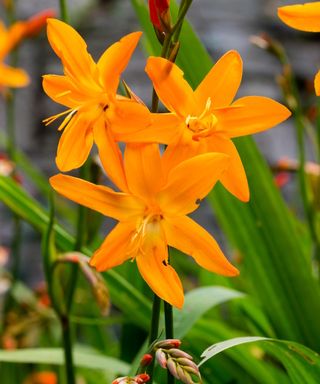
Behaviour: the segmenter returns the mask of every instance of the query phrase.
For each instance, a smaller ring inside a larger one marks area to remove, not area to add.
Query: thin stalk
[[[180,39],[179,38],[181,31],[182,26],[186,15],[191,5],[193,0],[185,0],[181,5],[180,10],[179,8],[178,18],[171,32],[171,33],[173,37],[173,41],[176,42]]]
[[[87,220],[86,220],[88,209],[82,205],[78,205],[78,211],[76,235],[76,239],[74,247],[74,251],[81,251],[82,247],[86,244],[87,230]],[[79,267],[75,264],[76,265],[71,265],[71,270],[69,282],[68,286],[69,288],[67,294],[66,300],[66,304],[67,312],[70,313],[77,283],[78,275],[78,271]],[[90,180],[90,161],[88,160],[80,169],[80,179]]]
[[[65,365],[66,374],[67,382],[69,384],[76,384],[74,369],[73,361],[72,342],[71,331],[70,320],[68,315],[63,315],[61,316],[60,317],[60,321],[62,330],[63,342],[64,351]]]
[[[161,299],[155,294],[154,294],[151,323],[149,339],[149,345],[151,345],[158,337],[159,321],[160,315],[160,311]]]
[[[149,347],[158,337],[159,327],[160,311],[161,303],[161,299],[155,294],[154,294],[151,323],[150,329],[149,340]],[[147,373],[149,374],[150,378],[149,384],[153,384],[154,359],[151,363],[147,368]]]
[[[168,303],[164,301],[165,324],[165,326],[166,339],[172,339],[174,338],[173,321],[173,313],[172,306]],[[168,369],[167,371],[167,383],[169,384],[173,384],[175,383],[175,379],[169,371]]]
[[[67,1],[65,0],[59,0],[60,10],[60,14],[61,20],[67,23],[69,22],[69,17],[67,5]]]
[[[52,302],[52,306],[58,317],[60,322],[62,333],[62,340],[65,362],[65,369],[66,383],[71,384],[76,384],[74,368],[73,365],[72,344],[70,320],[68,311],[61,309],[61,307],[58,303],[53,288],[53,281],[55,266],[58,260],[53,260],[55,254],[53,232],[55,216],[54,194],[52,190],[49,195],[49,200],[50,210],[48,226],[44,235],[42,251],[45,276],[48,287],[48,292]]]

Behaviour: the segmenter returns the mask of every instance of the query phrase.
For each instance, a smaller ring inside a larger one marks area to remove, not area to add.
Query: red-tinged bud
[[[150,354],[144,354],[142,358],[141,357],[140,366],[145,367],[150,365],[153,359],[153,356]]]
[[[148,382],[150,380],[150,376],[148,374],[144,373],[142,374],[140,374],[135,377],[135,381],[139,384],[143,384]]]
[[[171,19],[169,5],[171,0],[149,0],[149,7],[150,17],[151,21],[155,28],[158,33],[159,31],[158,38],[161,44],[163,39],[160,34],[164,34],[169,31],[170,31],[171,27]]]
[[[181,344],[181,341],[178,339],[165,339],[160,341],[155,344],[155,348],[167,348],[165,349],[174,348],[179,348]]]
[[[25,26],[24,37],[31,37],[35,36],[40,33],[41,30],[46,24],[47,19],[55,17],[56,13],[53,9],[46,9],[36,14],[29,19],[25,22]]]
[[[290,180],[290,174],[287,172],[279,172],[274,178],[275,183],[278,188],[282,188],[286,185],[287,185]]]

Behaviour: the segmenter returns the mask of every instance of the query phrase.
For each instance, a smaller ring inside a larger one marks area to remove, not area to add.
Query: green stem
[[[164,301],[165,324],[166,339],[172,339],[174,338],[173,321],[173,312],[172,305]]]
[[[82,248],[86,243],[87,231],[87,217],[88,209],[82,205],[78,205],[78,215],[77,222],[76,239],[74,247],[74,250],[80,252]],[[66,302],[67,313],[70,313],[77,283],[79,266],[75,264],[70,266],[71,270],[68,287]],[[80,178],[86,180],[90,180],[90,160],[88,159],[86,163],[80,168]]]
[[[65,363],[65,369],[67,381],[68,384],[76,384],[74,369],[73,361],[72,342],[70,322],[69,316],[67,315],[62,315],[61,317],[60,315],[60,320],[62,331],[63,340],[63,344]]]
[[[177,42],[179,39],[184,19],[191,5],[193,0],[185,0],[181,5],[180,10],[179,8],[178,18],[171,32],[171,34],[173,37],[173,42]]]
[[[69,16],[67,7],[66,0],[59,0],[60,10],[60,12],[61,20],[67,23],[69,22]]]
[[[151,346],[158,337],[159,327],[160,311],[161,303],[161,299],[155,294],[154,294],[151,323],[149,338],[149,346]],[[147,373],[149,374],[150,378],[149,384],[153,384],[153,379],[154,363],[155,365],[154,358],[152,362],[147,368]]]
[[[172,339],[174,338],[173,321],[173,312],[172,307],[169,303],[165,302],[164,303],[165,323],[166,340],[167,339]],[[169,384],[173,384],[175,383],[175,379],[169,371],[168,369],[167,371],[167,383]]]
[[[161,299],[155,294],[154,294],[151,323],[149,339],[149,345],[151,345],[158,337],[159,324],[160,312]]]

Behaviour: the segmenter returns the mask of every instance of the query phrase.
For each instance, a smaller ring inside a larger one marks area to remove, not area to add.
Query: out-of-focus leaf
[[[64,363],[64,359],[63,350],[60,348],[27,348],[29,349],[7,350],[0,350],[0,362],[23,363],[63,365]],[[129,370],[129,365],[126,363],[118,359],[100,354],[95,351],[79,348],[74,348],[74,361],[76,366],[94,369],[99,369],[112,372],[116,374],[126,374]]]
[[[238,291],[222,287],[212,286],[208,286],[206,287],[196,288],[189,292],[185,296],[185,303],[183,309],[181,310],[174,309],[174,333],[175,337],[180,339],[184,337],[196,322],[200,318],[210,309],[215,306],[227,301],[238,298],[242,298],[246,295]]]

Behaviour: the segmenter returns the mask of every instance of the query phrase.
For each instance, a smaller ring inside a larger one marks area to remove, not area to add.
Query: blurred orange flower
[[[315,2],[311,3],[291,5],[278,8],[278,15],[281,20],[286,24],[291,27],[302,31],[313,32],[320,32],[320,2]],[[320,97],[320,71],[316,74],[314,83],[316,95]]]
[[[53,372],[48,371],[44,371],[42,372],[37,372],[30,375],[29,375],[23,383],[24,384],[58,384],[58,382],[57,375]]]
[[[242,201],[249,201],[249,190],[245,171],[236,148],[231,138],[247,135],[268,129],[290,117],[290,111],[284,106],[269,98],[257,96],[249,96],[233,101],[240,84],[242,76],[242,59],[237,51],[229,51],[215,64],[194,92],[184,78],[182,70],[175,64],[163,58],[157,57],[150,57],[147,62],[146,71],[151,79],[159,97],[168,110],[172,112],[172,119],[175,119],[176,144],[168,147],[164,157],[164,166],[170,169],[183,160],[200,153],[211,152],[221,152],[230,155],[230,166],[221,176],[221,182],[229,191]],[[166,133],[172,135],[172,127]],[[165,140],[165,136],[160,138]]]
[[[118,129],[126,132],[143,129],[150,123],[150,113],[145,106],[134,101],[116,94],[121,74],[125,69],[140,38],[141,32],[131,33],[107,49],[96,64],[88,53],[86,44],[80,35],[70,26],[56,19],[49,19],[47,33],[50,44],[61,60],[64,68],[64,75],[44,75],[43,80],[43,87],[48,96],[56,102],[68,107],[66,111],[45,120],[48,125],[60,117],[66,115],[58,130],[63,130],[58,147],[56,161],[58,168],[62,171],[68,171],[81,166],[86,160],[94,142],[97,144],[101,160],[111,180],[125,189],[125,185],[120,183],[123,179],[123,170],[120,150],[116,144],[114,135]]]
[[[52,17],[54,15],[54,11],[50,10],[45,10],[35,15],[26,21],[19,21],[13,24],[7,29],[6,28],[2,21],[0,21],[0,87],[23,87],[29,84],[29,78],[27,74],[23,69],[15,68],[7,65],[3,62],[6,56],[25,38],[33,36],[39,33],[41,29],[45,24],[48,17]]]
[[[128,193],[116,192],[109,188],[96,185],[74,177],[60,174],[52,177],[49,181],[55,190],[67,198],[115,219],[120,221],[106,238],[101,246],[94,254],[90,262],[99,271],[107,270],[120,264],[129,259],[135,259],[142,276],[153,291],[162,299],[179,308],[183,305],[183,289],[178,275],[168,263],[168,245],[178,249],[187,254],[191,255],[200,266],[213,272],[228,276],[238,275],[238,270],[229,263],[216,242],[205,230],[186,215],[197,208],[201,199],[207,195],[229,163],[228,155],[213,153],[199,155],[182,162],[169,170],[164,171],[162,158],[157,144],[127,144],[124,156],[124,166]]]

